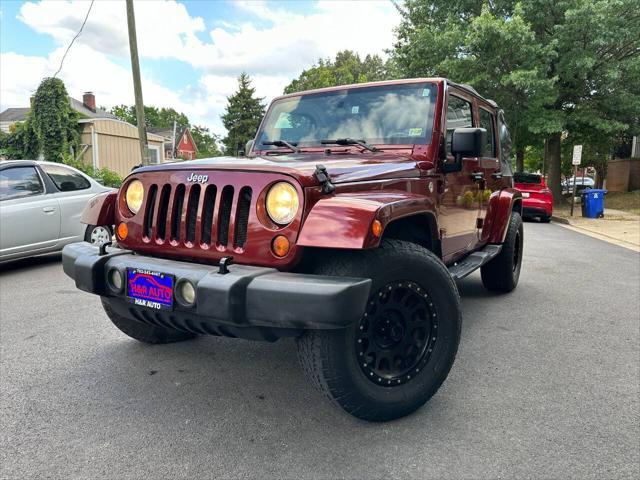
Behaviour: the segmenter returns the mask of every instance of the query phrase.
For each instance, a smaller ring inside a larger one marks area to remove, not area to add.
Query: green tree
[[[238,79],[239,88],[234,94],[229,97],[225,112],[221,117],[224,126],[227,130],[227,135],[223,140],[225,154],[230,155],[237,155],[238,150],[243,150],[247,141],[253,138],[261,120],[265,112],[265,107],[263,103],[263,98],[255,97],[255,88],[251,88],[251,82],[249,76],[243,72]]]
[[[193,139],[198,148],[198,158],[207,158],[221,156],[224,154],[220,149],[219,145],[220,139],[218,135],[211,133],[207,127],[194,125],[190,129]]]
[[[77,146],[79,137],[78,126],[78,113],[71,108],[67,91],[63,82],[56,78],[45,78],[40,84],[33,98],[29,118],[27,122],[34,133],[38,143],[38,150],[43,153],[45,160],[60,162],[70,151],[70,147]]]
[[[496,99],[504,109],[512,128],[519,170],[527,146],[541,143],[545,138],[550,187],[556,199],[561,199],[562,138],[569,142],[585,135],[599,144],[601,135],[612,137],[618,132],[633,129],[633,120],[638,118],[640,78],[640,15],[636,0],[531,0],[520,3],[513,0],[464,0],[460,2],[407,0],[400,9],[402,17],[393,51],[395,60],[406,76],[442,75],[464,83],[470,83],[483,94]]]
[[[29,115],[25,121],[11,125],[9,133],[0,132],[0,156],[9,159],[37,159],[40,149],[39,143],[31,123]]]
[[[319,59],[317,64],[302,72],[298,78],[293,80],[284,90],[285,94],[311,89],[365,82],[385,80],[397,77],[397,70],[392,60],[384,61],[379,55],[368,55],[362,60],[358,54],[349,50],[345,50],[337,53],[335,60],[327,59]]]
[[[174,108],[159,108],[151,106],[144,106],[145,116],[145,121],[146,127],[153,127],[168,128],[173,127],[174,119],[178,127],[185,127],[189,125],[189,119],[185,114],[177,112]],[[129,106],[122,104],[111,108],[109,112],[118,118],[133,125],[137,126],[137,121],[135,105]]]

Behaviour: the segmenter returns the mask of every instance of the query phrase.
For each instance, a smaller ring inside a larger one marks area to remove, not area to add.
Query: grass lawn
[[[606,195],[605,200],[605,209],[608,208],[621,210],[638,215],[640,215],[640,190],[636,190],[632,192],[611,192]]]

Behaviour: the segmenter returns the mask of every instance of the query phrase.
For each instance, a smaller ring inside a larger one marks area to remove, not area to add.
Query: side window
[[[82,190],[90,188],[91,186],[90,182],[84,177],[78,173],[64,166],[50,165],[42,165],[43,169],[51,179],[59,190],[64,192]]]
[[[447,130],[446,134],[447,150],[447,154],[451,154],[451,143],[453,130],[457,128],[472,127],[473,125],[472,107],[471,103],[456,96],[450,95],[448,100],[447,115]]]
[[[480,128],[486,129],[487,133],[485,147],[485,157],[496,157],[495,146],[495,136],[493,115],[486,110],[479,108],[480,116],[479,114],[480,122]]]
[[[44,188],[40,178],[35,168],[26,166],[20,167],[6,168],[0,172],[0,200],[30,196],[44,193]]]

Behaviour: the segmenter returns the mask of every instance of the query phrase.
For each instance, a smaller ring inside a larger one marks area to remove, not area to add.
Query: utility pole
[[[126,5],[129,41],[134,87],[137,123],[142,162],[144,166],[149,165],[147,138],[145,124],[144,106],[142,92],[139,63],[134,11],[133,0],[126,0]]]

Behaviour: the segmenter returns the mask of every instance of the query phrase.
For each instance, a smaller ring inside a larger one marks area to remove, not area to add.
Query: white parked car
[[[571,194],[573,190],[574,184],[575,182],[576,186],[576,193],[579,193],[583,190],[587,188],[595,188],[595,182],[593,178],[587,176],[583,177],[579,175],[577,178],[573,177],[566,179],[562,184],[562,189],[564,194]]]
[[[94,243],[112,241],[112,226],[94,225],[86,226],[79,221],[86,204],[95,195],[112,189],[105,187],[78,170],[63,164],[28,160],[10,160],[0,162],[0,262],[41,254],[59,251],[67,244],[84,240]]]

